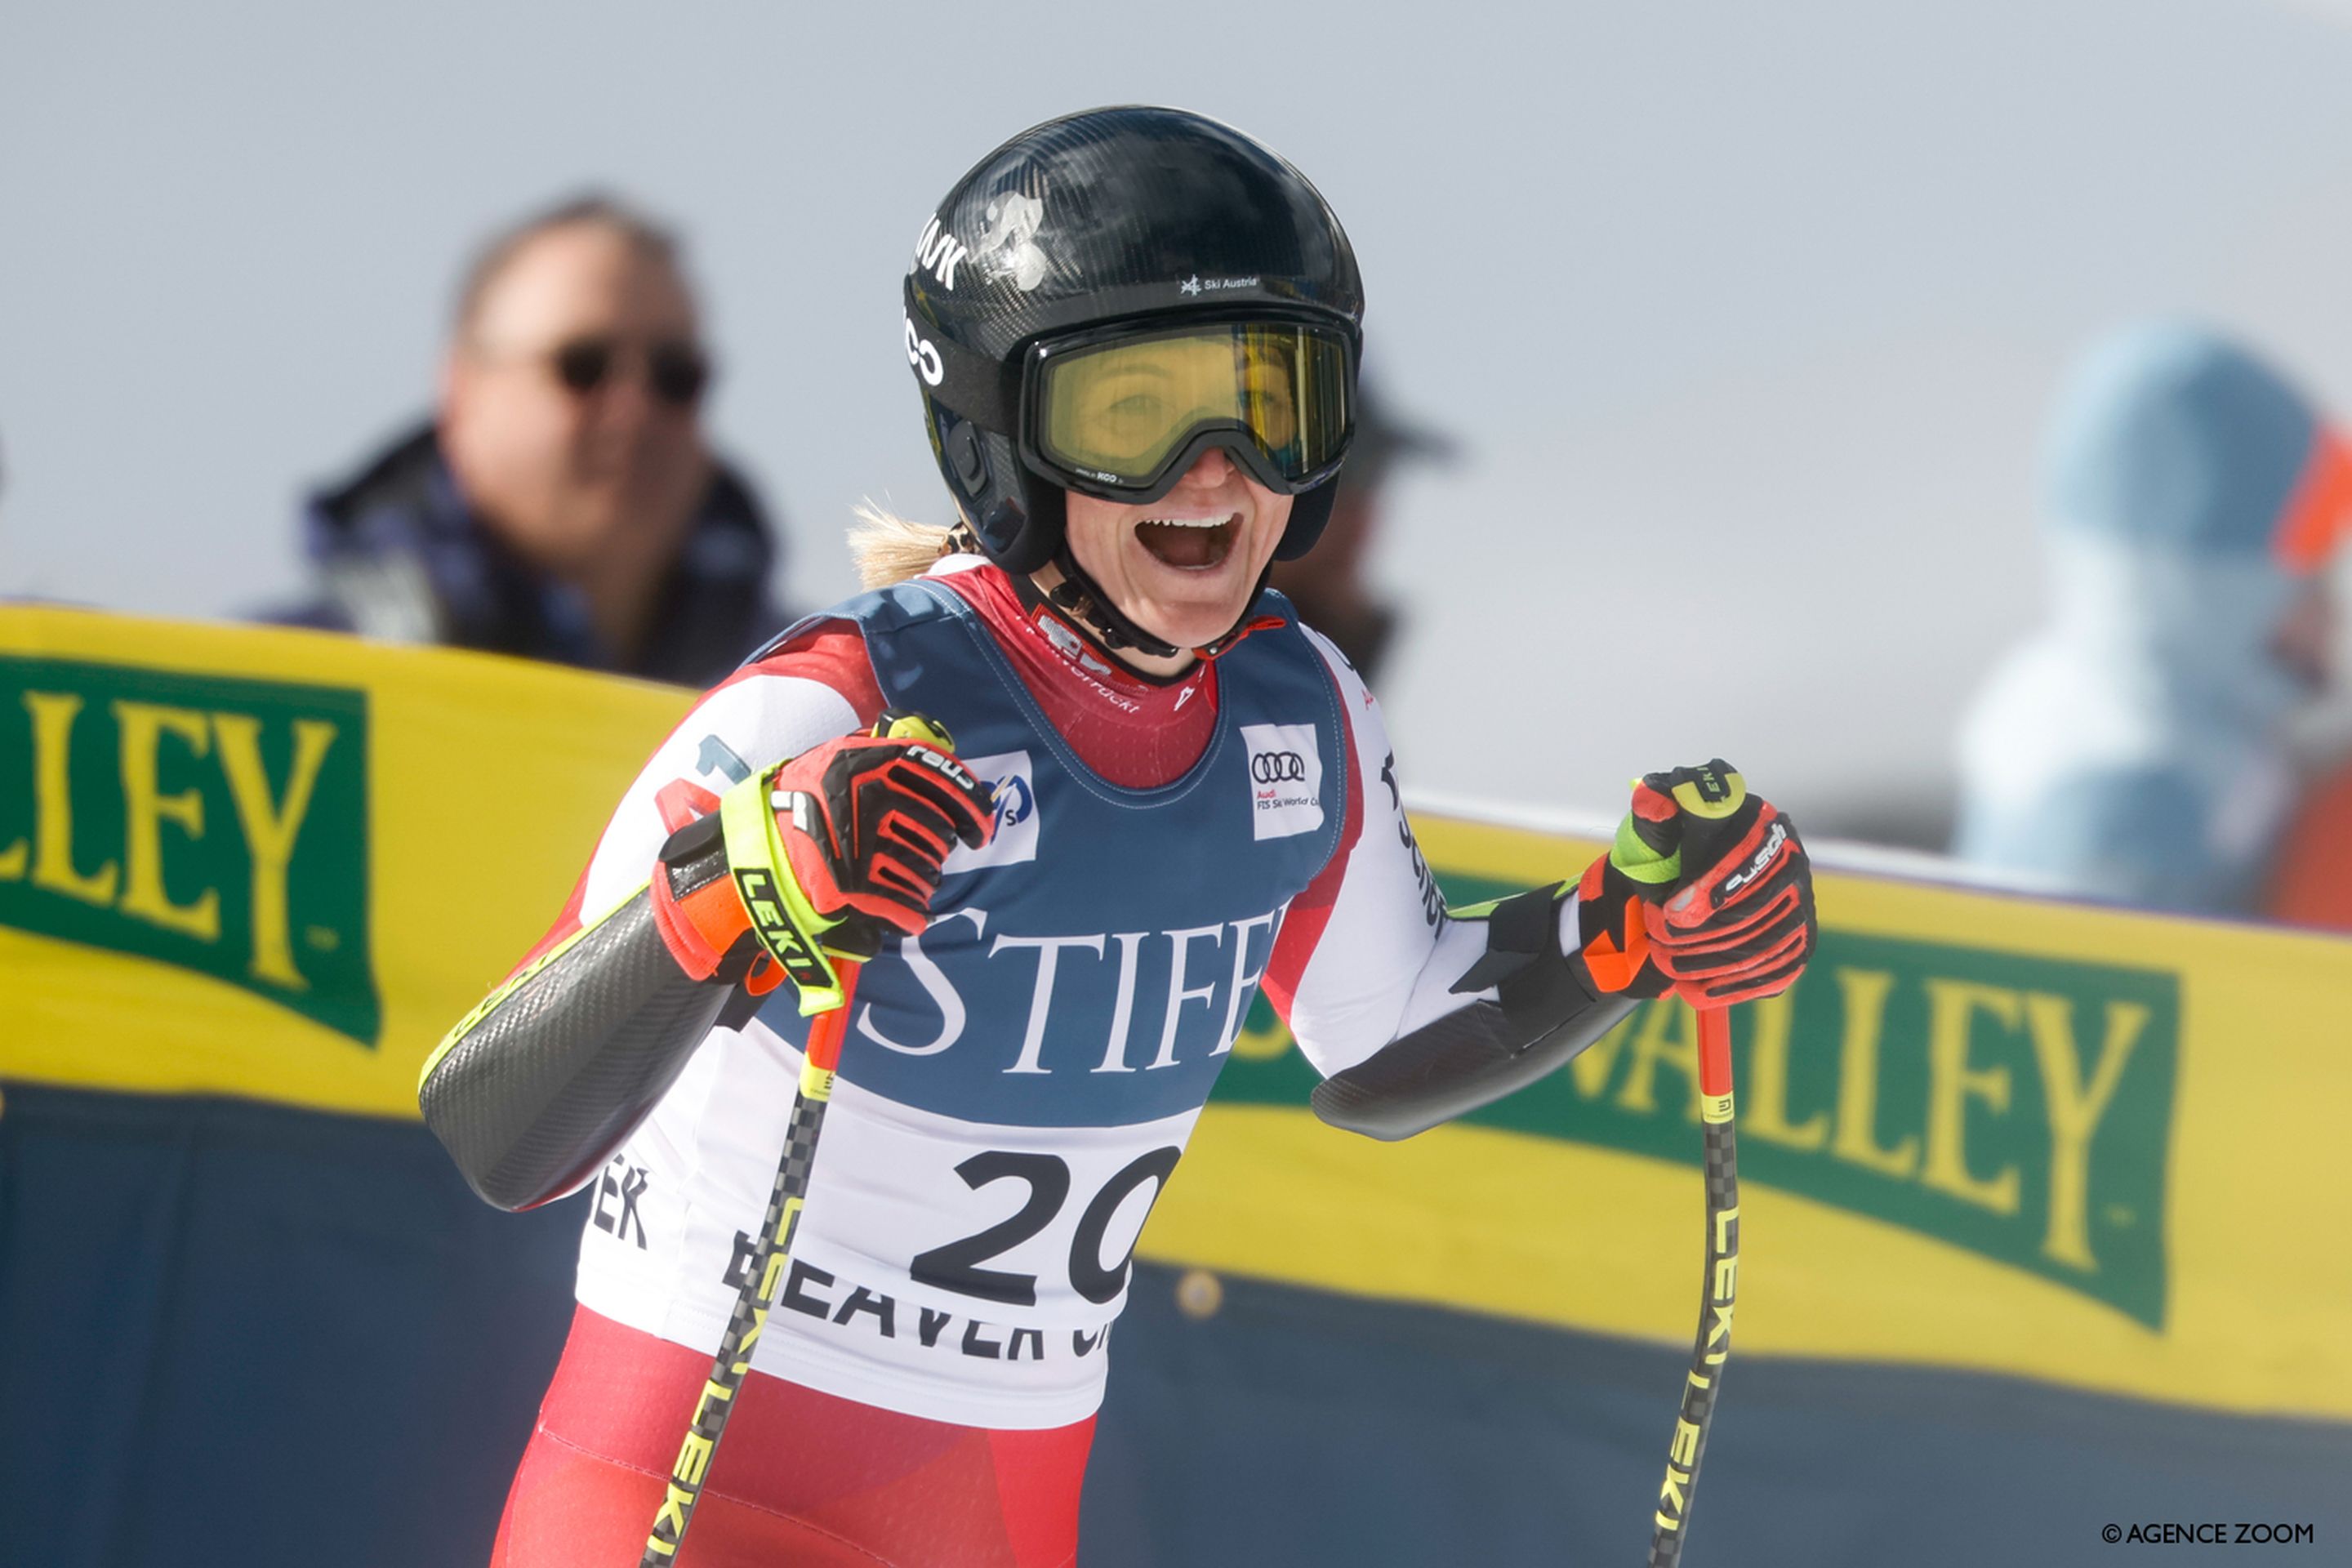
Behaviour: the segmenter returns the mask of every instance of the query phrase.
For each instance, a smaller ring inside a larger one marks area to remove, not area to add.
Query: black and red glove
[[[959,843],[976,849],[989,842],[996,824],[991,789],[954,756],[946,731],[915,715],[887,711],[870,732],[825,742],[736,786],[718,810],[678,830],[664,847],[655,886],[655,914],[672,953],[690,973],[708,977],[751,934],[804,990],[833,983],[820,950],[862,958],[877,952],[886,929],[914,935],[924,930],[946,858]]]
[[[942,731],[937,742],[887,733],[898,715],[886,714],[875,735],[844,737],[788,761],[771,780],[772,799],[793,879],[813,910],[839,938],[863,921],[876,944],[882,926],[916,935],[925,928],[944,861],[959,842],[976,850],[992,837],[995,816],[991,789],[955,757]]]
[[[1795,981],[1815,946],[1818,932],[1809,859],[1792,825],[1772,804],[1748,793],[1740,775],[1719,759],[1705,765],[1645,775],[1635,787],[1633,804],[1611,851],[1590,865],[1579,887],[1580,959],[1601,992],[1647,997],[1674,993],[1695,1005],[1717,1006],[1776,995]]]

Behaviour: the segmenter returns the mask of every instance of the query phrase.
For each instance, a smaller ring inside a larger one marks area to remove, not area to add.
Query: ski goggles
[[[1033,346],[1024,372],[1024,457],[1041,471],[1076,489],[1114,500],[1143,503],[1166,494],[1210,446],[1222,447],[1257,481],[1278,493],[1294,494],[1327,480],[1337,468],[1354,430],[1353,342],[1344,331],[1319,324],[1263,320],[1187,325],[1139,335],[1132,327],[1061,338]]]

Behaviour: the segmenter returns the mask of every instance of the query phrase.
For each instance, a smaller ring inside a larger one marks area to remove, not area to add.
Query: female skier
[[[868,954],[785,1276],[695,1513],[687,1563],[1051,1568],[1075,1561],[1080,1484],[1134,1241],[1260,988],[1327,1081],[1316,1102],[1327,1120],[1384,1138],[1414,1132],[1557,1068],[1645,995],[1731,1002],[1784,988],[1813,943],[1809,870],[1788,823],[1719,763],[1645,779],[1616,846],[1573,889],[1538,888],[1466,918],[1444,910],[1401,809],[1380,710],[1346,661],[1264,587],[1270,563],[1312,548],[1350,439],[1363,296],[1349,240],[1312,185],[1283,159],[1232,128],[1177,110],[1120,107],[1062,118],[1015,136],[963,177],[923,228],[905,284],[905,342],[936,458],[962,520],[951,531],[871,521],[862,549],[876,590],[793,626],[699,702],[625,795],[556,931],[426,1064],[425,1116],[488,1201],[520,1209],[598,1181],[609,1198],[583,1236],[575,1325],[509,1499],[494,1562],[508,1568],[635,1563],[726,1324],[785,1137],[809,1010],[828,999],[818,950]]]

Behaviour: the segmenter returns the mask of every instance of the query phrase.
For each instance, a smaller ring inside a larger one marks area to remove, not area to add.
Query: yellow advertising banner
[[[2352,1252],[2334,1189],[2334,1110],[2351,1089],[2352,942],[2252,926],[2149,917],[1851,872],[1822,874],[1822,948],[1790,994],[1735,1015],[1744,1215],[1739,1351],[1967,1368],[2224,1410],[2352,1419]],[[378,647],[309,633],[171,625],[51,608],[0,608],[0,1078],[140,1092],[240,1095],[331,1111],[414,1118],[416,1068],[445,1029],[544,931],[625,784],[688,702],[685,692],[465,654]],[[1650,1004],[1557,1076],[1457,1123],[1392,1146],[1328,1130],[1306,1108],[1314,1076],[1261,1001],[1141,1247],[1156,1259],[1669,1342],[1692,1331],[1702,1221],[1694,1020],[1679,1004]],[[1576,874],[1598,846],[1523,828],[1417,816],[1426,854],[1454,903]]]
[[[377,646],[319,633],[164,624],[70,610],[0,606],[0,1076],[137,1091],[235,1094],[331,1110],[415,1118],[416,1068],[443,1032],[516,962],[553,920],[624,786],[691,700],[687,692],[470,654]]]

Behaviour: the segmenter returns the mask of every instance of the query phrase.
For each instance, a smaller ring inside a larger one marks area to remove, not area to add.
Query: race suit
[[[924,578],[862,597],[792,629],[693,708],[624,796],[551,943],[634,895],[670,833],[751,773],[871,723],[884,708],[921,711],[951,731],[959,755],[995,790],[996,832],[984,848],[954,851],[922,935],[892,940],[864,970],[790,1268],[698,1515],[688,1558],[739,1540],[743,1561],[1049,1565],[1074,1560],[1077,1486],[1137,1239],[1260,989],[1326,1076],[1481,998],[1450,990],[1486,948],[1482,923],[1448,918],[1402,812],[1379,705],[1335,648],[1266,594],[1245,638],[1174,681],[1151,683],[1116,668],[977,557],[951,557]],[[576,1331],[508,1507],[500,1563],[634,1562],[700,1380],[726,1326],[782,1147],[806,1027],[790,987],[709,1032],[670,1089],[599,1173],[579,1268]]]

